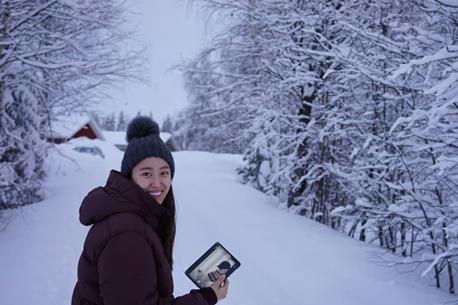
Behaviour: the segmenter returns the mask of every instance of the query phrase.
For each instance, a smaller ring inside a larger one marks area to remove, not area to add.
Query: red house
[[[84,115],[72,115],[70,116],[61,116],[51,122],[50,131],[48,137],[48,142],[55,143],[57,144],[69,141],[71,139],[81,137],[86,137],[90,139],[96,139],[105,140],[105,139],[97,123],[88,116]]]

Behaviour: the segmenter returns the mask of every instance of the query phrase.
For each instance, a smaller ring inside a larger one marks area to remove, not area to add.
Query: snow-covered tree
[[[116,119],[115,114],[113,111],[112,113],[104,118],[103,126],[102,124],[104,130],[111,131],[116,131]]]
[[[455,246],[457,233],[455,206],[458,182],[456,159],[457,121],[457,33],[456,29],[458,8],[446,1],[362,1],[356,0],[310,1],[201,0],[224,18],[226,27],[199,57],[200,66],[188,66],[184,73],[192,73],[197,76],[189,79],[188,92],[201,91],[192,98],[192,109],[201,109],[182,114],[181,125],[187,130],[198,128],[203,131],[192,134],[201,147],[205,148],[208,129],[223,138],[227,133],[224,121],[228,116],[237,127],[237,137],[245,144],[245,166],[238,170],[246,182],[267,193],[275,195],[287,206],[306,216],[331,226],[363,241],[373,242],[405,258],[402,262],[430,264],[438,288],[446,270],[450,293],[454,293]],[[208,127],[209,120],[188,115],[207,112],[221,123]]]
[[[162,124],[161,131],[171,133],[173,128],[173,123],[172,119],[170,115],[167,115],[165,119],[163,120]]]
[[[128,123],[125,116],[123,111],[120,111],[119,114],[117,122],[117,126],[116,130],[119,131],[126,131],[127,129],[127,125]]]
[[[100,1],[85,1],[3,0],[0,5],[0,186],[0,208],[7,208],[30,203],[40,198],[40,190],[44,175],[43,161],[46,155],[46,139],[52,131],[51,120],[60,113],[85,110],[89,104],[104,96],[104,89],[116,82],[139,78],[140,64],[142,60],[139,51],[127,50],[123,46],[128,36],[124,27],[124,9],[119,0]]]
[[[185,68],[185,81],[188,91],[190,105],[183,110],[174,120],[174,127],[173,132],[182,149],[201,150],[237,153],[241,152],[245,144],[242,139],[238,138],[238,134],[240,133],[238,117],[240,110],[236,109],[230,110],[223,105],[218,99],[225,98],[224,93],[215,91],[218,87],[217,83],[221,81],[221,76],[219,72],[213,70],[209,63],[208,59],[204,56],[193,62],[188,64]]]

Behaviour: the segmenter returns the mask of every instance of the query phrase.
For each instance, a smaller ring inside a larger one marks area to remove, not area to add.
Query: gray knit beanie
[[[121,174],[126,177],[129,177],[132,170],[137,164],[146,158],[151,157],[157,157],[162,159],[167,162],[170,168],[172,180],[174,175],[174,161],[170,151],[159,136],[160,133],[158,124],[149,117],[139,116],[130,121],[127,129],[126,138],[128,145],[124,154],[121,166]]]

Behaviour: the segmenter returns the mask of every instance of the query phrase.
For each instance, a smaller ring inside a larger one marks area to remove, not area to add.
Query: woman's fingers
[[[217,274],[216,277],[215,284],[217,284],[217,287],[221,287],[226,277],[225,275]]]
[[[220,275],[216,280],[210,287],[212,288],[216,295],[218,300],[224,299],[226,297],[228,290],[229,281],[227,280],[225,275]]]
[[[208,273],[208,277],[209,277],[212,282],[213,280],[213,282],[217,280],[217,279],[220,275],[221,273],[218,271],[215,271]]]

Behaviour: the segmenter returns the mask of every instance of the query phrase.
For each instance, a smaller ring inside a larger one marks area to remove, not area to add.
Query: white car
[[[99,147],[95,146],[77,146],[72,149],[78,152],[87,153],[95,156],[99,156],[103,158],[105,158],[105,157],[102,151]]]

